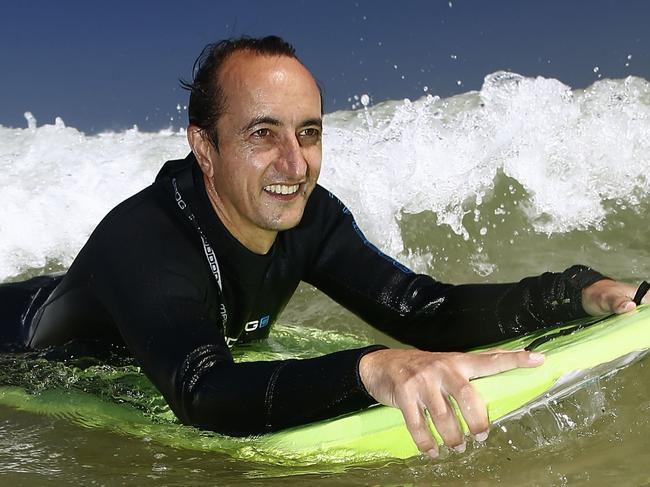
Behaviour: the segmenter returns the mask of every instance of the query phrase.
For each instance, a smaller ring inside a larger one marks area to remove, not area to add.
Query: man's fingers
[[[619,314],[632,311],[636,306],[633,300],[638,288],[634,286],[611,280],[605,279],[593,284],[582,290],[582,302],[584,310],[589,314],[595,316],[612,313]],[[650,292],[646,294],[642,301],[644,303],[650,303]]]
[[[600,306],[603,313],[612,313],[621,314],[633,310],[637,305],[632,301],[636,290],[632,286],[620,284],[618,287],[610,287],[607,291],[602,294]]]
[[[453,448],[463,449],[464,445],[464,436],[462,432],[456,415],[450,403],[441,393],[440,389],[430,390],[426,398],[426,407],[433,424],[446,445]]]
[[[542,353],[523,351],[500,351],[502,352],[478,353],[468,353],[465,355],[466,363],[464,372],[467,377],[471,379],[495,374],[516,368],[523,367],[535,367],[541,365],[544,361],[544,357]]]
[[[389,349],[371,352],[362,358],[359,365],[359,373],[366,389],[377,401],[401,409],[406,426],[418,449],[434,458],[438,453],[438,446],[428,422],[426,410],[440,436],[447,445],[459,451],[464,449],[464,433],[451,403],[455,401],[472,434],[480,441],[485,439],[489,425],[485,403],[469,381],[469,379],[491,375],[519,367],[534,367],[544,362],[544,355],[526,351],[495,351],[479,353],[435,353],[416,350],[401,350]]]
[[[625,296],[621,297],[619,296],[613,299],[612,309],[614,313],[619,314],[631,311],[636,308],[636,304],[629,297]]]
[[[411,402],[407,404],[398,404],[404,418],[406,426],[418,450],[429,455],[430,457],[434,458],[438,456],[438,445],[431,432],[426,421],[423,410],[419,404],[415,402]]]
[[[444,384],[450,395],[454,398],[467,425],[471,434],[475,436],[488,430],[489,424],[486,405],[482,397],[470,383],[470,382],[458,374],[450,383]]]

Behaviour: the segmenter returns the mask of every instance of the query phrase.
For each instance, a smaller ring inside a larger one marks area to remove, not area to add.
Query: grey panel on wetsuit
[[[21,282],[0,284],[0,343],[6,347],[25,346],[29,340],[29,328],[33,318],[40,308],[63,278],[63,274],[55,274],[57,275],[40,276]]]
[[[41,307],[28,325],[25,343],[28,347],[38,349],[65,344],[77,340],[100,340],[107,343],[119,344],[122,340],[116,332],[115,325],[100,302],[97,296],[90,292],[84,287],[76,287],[68,288],[65,277]]]
[[[115,326],[103,307],[94,295],[79,287],[70,289],[66,284],[64,273],[36,277],[22,282],[0,284],[0,344],[4,350],[26,347],[38,349],[65,344],[72,341],[89,340],[100,340],[106,343],[118,344],[122,342],[121,337],[116,332]]]

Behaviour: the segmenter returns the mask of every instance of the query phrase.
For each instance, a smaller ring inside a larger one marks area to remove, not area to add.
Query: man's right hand
[[[360,377],[369,394],[380,403],[401,409],[407,428],[419,450],[433,458],[438,455],[438,445],[427,425],[425,413],[426,409],[436,429],[446,445],[458,451],[465,451],[464,435],[450,403],[449,396],[454,398],[468,426],[470,433],[480,441],[486,440],[489,425],[485,403],[468,380],[489,375],[520,367],[535,367],[543,363],[545,357],[539,353],[523,351],[493,351],[477,353],[458,353],[454,352],[436,353],[410,349],[386,349],[373,352],[363,356],[359,364]]]

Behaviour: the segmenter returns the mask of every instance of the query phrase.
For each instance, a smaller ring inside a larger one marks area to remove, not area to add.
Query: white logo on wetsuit
[[[247,323],[246,324],[244,328],[246,332],[251,332],[257,330],[258,328],[262,328],[266,327],[269,323],[270,318],[269,315],[265,315],[267,316],[264,316],[258,320],[251,321]]]

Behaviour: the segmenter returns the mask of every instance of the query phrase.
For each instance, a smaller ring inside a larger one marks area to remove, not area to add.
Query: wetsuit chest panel
[[[271,328],[293,294],[300,281],[300,268],[285,255],[274,255],[264,270],[256,275],[257,280],[253,281],[250,275],[243,279],[241,273],[247,266],[239,266],[239,275],[230,282],[228,271],[224,272],[224,280],[231,285],[224,286],[224,296],[227,302],[227,307],[233,311],[226,335],[232,339],[236,338],[238,342],[246,342],[266,338]]]

